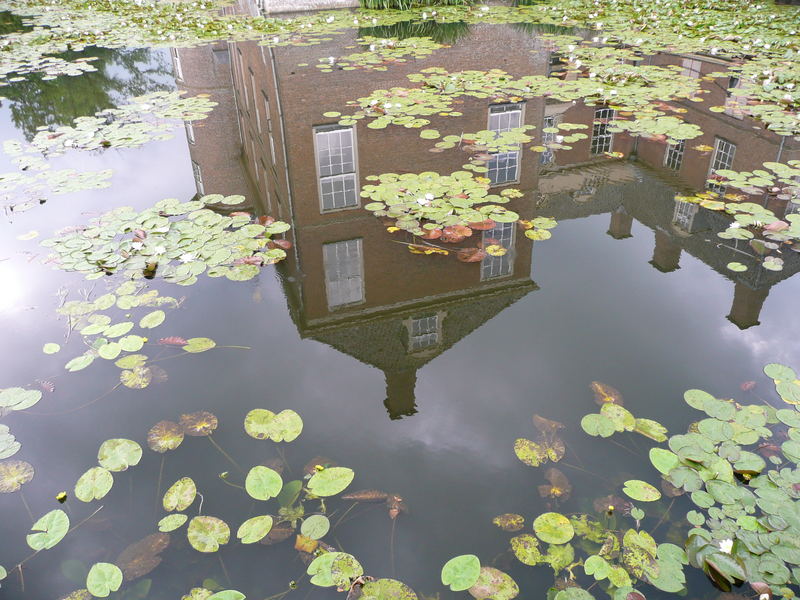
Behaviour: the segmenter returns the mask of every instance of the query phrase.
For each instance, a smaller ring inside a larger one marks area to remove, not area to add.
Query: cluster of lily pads
[[[319,63],[315,66],[323,72],[330,72],[337,68],[346,71],[361,69],[379,71],[387,71],[391,64],[405,62],[410,59],[418,59],[425,58],[444,46],[427,37],[414,37],[401,39],[385,38],[378,38],[369,36],[358,39],[359,43],[367,48],[365,51],[338,57],[332,56],[318,59]]]
[[[169,139],[177,121],[193,121],[205,119],[216,104],[203,94],[188,98],[182,97],[182,91],[167,92],[155,92],[132,99],[130,103],[89,116],[77,118],[73,124],[54,128],[42,127],[30,142],[25,143],[15,140],[6,141],[3,146],[4,151],[18,167],[19,171],[0,174],[0,192],[14,198],[10,205],[14,212],[23,212],[48,199],[50,194],[63,194],[81,190],[102,188],[110,185],[111,170],[83,173],[70,169],[52,170],[47,159],[61,155],[70,150],[92,151],[107,148],[132,148],[141,146],[150,141]]]
[[[742,194],[720,193],[710,191],[688,196],[678,195],[677,201],[695,203],[706,209],[725,212],[734,217],[727,229],[717,234],[721,239],[747,242],[750,253],[736,247],[732,248],[748,257],[754,256],[761,267],[771,271],[782,271],[784,264],[783,252],[795,252],[800,240],[800,216],[790,213],[779,219],[772,210],[756,202],[746,201]],[[763,169],[739,172],[725,169],[716,170],[708,181],[709,184],[737,189],[751,196],[778,200],[792,205],[800,202],[800,161],[791,160],[786,163],[768,162],[763,164]],[[739,260],[727,264],[730,271],[744,272],[749,268]]]
[[[639,419],[622,406],[622,395],[614,388],[596,381],[591,384],[601,411],[584,416],[580,426],[591,436],[610,437],[619,433],[636,432],[665,445],[650,448],[649,460],[662,477],[661,490],[643,480],[626,480],[621,491],[635,502],[656,503],[665,495],[673,499],[668,508],[653,511],[662,515],[654,530],[666,519],[674,502],[684,495],[694,506],[687,513],[688,529],[683,528],[684,547],[668,542],[660,543],[641,526],[647,515],[641,508],[614,496],[596,499],[593,513],[545,512],[532,521],[533,534],[523,532],[510,540],[511,551],[523,565],[549,564],[557,579],[547,596],[560,600],[592,600],[591,588],[600,587],[614,600],[644,599],[646,594],[636,587],[644,583],[675,594],[685,590],[685,565],[703,570],[713,584],[725,592],[746,583],[760,598],[797,597],[793,587],[800,584],[800,519],[798,513],[800,490],[800,380],[792,368],[771,363],[764,368],[784,406],[779,408],[767,403],[743,404],[694,389],[684,393],[686,404],[706,414],[683,434],[668,435],[667,429],[653,420]],[[538,440],[517,439],[514,450],[523,463],[535,467],[564,458],[566,448],[558,433],[565,425],[534,415],[534,424],[539,432]],[[466,555],[454,558],[442,573],[442,580],[464,590],[478,583],[480,564],[476,556]],[[546,477],[549,483],[538,488],[541,495],[559,502],[568,499],[572,486],[560,470],[549,468]],[[525,526],[525,516],[509,513],[494,518],[494,524],[505,531],[520,532]],[[492,598],[514,598],[519,591],[515,584],[505,583],[504,591]],[[741,389],[751,391],[756,382],[746,382]],[[633,520],[633,527],[624,524],[626,519]]]
[[[243,196],[225,196],[213,193],[188,202],[171,199],[163,200],[139,213],[130,207],[116,208],[91,221],[89,226],[70,231],[41,243],[52,249],[59,269],[84,273],[88,280],[119,272],[132,279],[160,277],[167,281],[186,286],[194,284],[199,274],[239,281],[251,279],[259,273],[262,265],[274,264],[285,258],[288,241],[270,239],[291,229],[288,224],[266,217],[254,221],[250,213],[239,211],[225,217],[207,206],[236,206],[246,201]]]

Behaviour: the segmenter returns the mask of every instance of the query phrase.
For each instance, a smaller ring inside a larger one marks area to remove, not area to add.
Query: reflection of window
[[[494,228],[483,232],[482,240],[484,245],[497,244],[507,249],[507,253],[502,256],[494,256],[488,255],[481,261],[481,281],[506,276],[511,274],[513,270],[513,261],[515,237],[514,238],[515,227],[515,223],[497,223]]]
[[[681,140],[676,144],[668,144],[665,154],[664,165],[669,168],[676,171],[680,169],[685,149],[685,140]]]
[[[201,168],[199,164],[193,160],[191,162],[192,166],[193,174],[195,181],[198,194],[203,195],[205,194],[202,176]]]
[[[518,103],[513,104],[502,104],[489,106],[489,129],[498,133],[507,132],[512,129],[520,127],[522,123],[522,105]]]
[[[722,138],[717,137],[715,140],[715,146],[708,175],[709,178],[719,170],[731,169],[736,149],[735,145]],[[706,188],[721,194],[725,192],[726,186],[717,184],[708,183]]]
[[[501,185],[517,181],[518,177],[519,157],[519,151],[493,154],[491,159],[487,164],[488,172],[488,176],[492,185]]]
[[[674,212],[672,221],[682,229],[686,231],[690,231],[692,226],[694,217],[698,211],[698,204],[680,200],[675,202]]]
[[[182,66],[178,50],[173,48],[171,52],[172,54],[175,77],[180,80],[183,80],[183,75]]]
[[[196,140],[195,139],[195,135],[193,127],[193,123],[190,121],[186,121],[185,124],[187,139],[190,144],[195,144]]]
[[[519,150],[509,152],[495,153],[487,164],[488,176],[492,185],[501,185],[517,181],[519,169]],[[497,133],[503,133],[522,126],[522,104],[501,104],[489,106],[489,129]]]
[[[352,128],[343,128],[336,126],[315,128],[314,133],[318,173],[320,185],[321,211],[328,211],[358,206],[358,199],[356,165],[356,156]]]
[[[744,119],[744,110],[747,105],[747,97],[743,95],[734,94],[733,91],[741,86],[741,81],[737,76],[732,76],[729,78],[728,87],[726,92],[725,109],[725,114],[738,119]]]
[[[554,162],[554,151],[549,146],[556,142],[557,133],[548,132],[544,131],[542,137],[542,144],[546,149],[540,156],[540,165],[546,165]],[[543,129],[555,127],[557,125],[556,116],[546,116],[543,121]]]
[[[596,155],[611,151],[613,140],[613,133],[608,131],[610,123],[615,118],[615,110],[610,108],[600,108],[595,111],[591,142],[590,146],[592,155]]]
[[[419,318],[413,318],[410,322],[409,350],[414,351],[421,350],[435,345],[439,343],[438,315],[432,315]]]
[[[229,51],[227,47],[223,48],[216,48],[212,49],[212,55],[215,63],[220,64],[226,64],[226,65],[230,63]]]
[[[681,75],[694,78],[699,78],[702,61],[695,59],[684,58],[682,61],[683,70]]]
[[[323,244],[323,256],[327,301],[330,309],[364,301],[362,238]]]
[[[268,98],[266,94],[262,91],[262,95],[265,111],[265,117],[267,121],[267,126],[269,138],[271,158],[272,164],[275,165],[276,160],[274,139],[270,107],[270,103]]]

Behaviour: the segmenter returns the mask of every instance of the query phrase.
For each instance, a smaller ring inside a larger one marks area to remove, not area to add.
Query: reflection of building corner
[[[730,312],[727,318],[739,328],[743,330],[760,324],[759,317],[764,303],[770,292],[770,287],[759,289],[753,289],[746,284],[736,281],[734,289],[734,296]]]
[[[242,162],[242,152],[236,110],[237,106],[230,68],[230,59],[227,43],[220,42],[198,47],[173,49],[171,53],[177,88],[189,97],[205,93],[217,104],[207,119],[185,123],[186,136],[197,195],[215,194],[232,195],[237,194],[245,196],[248,200],[246,206],[238,205],[237,209],[246,208],[252,210],[259,204]]]

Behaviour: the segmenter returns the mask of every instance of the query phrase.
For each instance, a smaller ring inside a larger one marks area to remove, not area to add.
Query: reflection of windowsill
[[[511,185],[517,185],[520,183],[520,179],[510,181],[501,183],[494,184],[490,184],[490,185],[489,189],[503,187]]]
[[[328,307],[329,312],[332,312],[341,310],[354,307],[365,304],[366,300],[362,298],[362,300],[345,304],[338,305],[333,307],[329,306]]]
[[[353,210],[361,208],[360,202],[358,205],[339,208],[327,209],[321,209],[320,214],[336,213],[339,212]]]

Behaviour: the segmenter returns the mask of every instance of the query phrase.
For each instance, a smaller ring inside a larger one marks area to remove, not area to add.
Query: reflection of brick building
[[[511,250],[505,257],[490,257],[481,264],[461,264],[451,257],[411,255],[385,231],[383,225],[363,209],[359,191],[368,175],[430,171],[446,174],[461,169],[467,155],[459,150],[430,153],[433,142],[419,138],[419,130],[394,126],[378,131],[368,128],[366,119],[351,127],[338,126],[338,119],[321,116],[326,111],[347,113],[346,101],[369,95],[372,90],[411,85],[405,75],[434,65],[450,70],[501,68],[516,76],[548,72],[551,57],[542,52],[535,36],[510,26],[475,26],[455,47],[439,49],[429,58],[393,64],[384,72],[358,69],[325,73],[315,67],[320,57],[346,55],[358,51],[357,31],[343,33],[320,45],[269,48],[253,42],[229,44],[233,89],[220,74],[220,96],[237,102],[214,114],[206,127],[227,136],[224,157],[209,153],[200,160],[205,184],[227,168],[213,164],[237,156],[250,176],[258,210],[291,223],[295,249],[280,267],[291,312],[301,334],[332,346],[385,372],[387,409],[393,417],[414,412],[417,370],[535,287],[530,278],[532,243],[511,224],[483,235],[498,239]],[[729,318],[740,327],[754,326],[770,287],[800,269],[791,259],[782,273],[768,272],[715,237],[726,225],[725,216],[674,200],[677,187],[704,187],[709,165],[721,151],[695,156],[692,149],[683,148],[681,158],[658,142],[610,133],[605,125],[616,117],[609,109],[533,100],[518,104],[492,105],[489,99],[462,98],[457,106],[462,118],[434,116],[430,126],[444,135],[533,124],[537,144],[547,141],[542,129],[561,122],[586,123],[588,138],[565,151],[541,155],[524,149],[496,156],[488,165],[495,188],[513,184],[527,193],[509,206],[526,216],[539,213],[562,220],[609,213],[608,235],[620,240],[631,236],[634,219],[655,231],[652,266],[666,274],[679,268],[682,253],[687,251],[736,284]],[[725,102],[712,97],[703,104],[686,102],[687,121],[696,120],[707,134],[690,145],[713,142],[723,126],[726,139],[743,146],[753,133],[737,118],[701,108]],[[753,163],[743,151],[734,156],[734,169],[754,169],[758,160],[775,160],[776,140],[759,134]],[[623,152],[646,166],[642,170],[631,160],[607,161],[605,152]],[[735,274],[725,267],[732,260],[747,262],[749,271]],[[204,48],[206,65],[215,64],[216,50]],[[700,66],[701,74],[720,68]],[[783,152],[797,151],[786,142]]]

